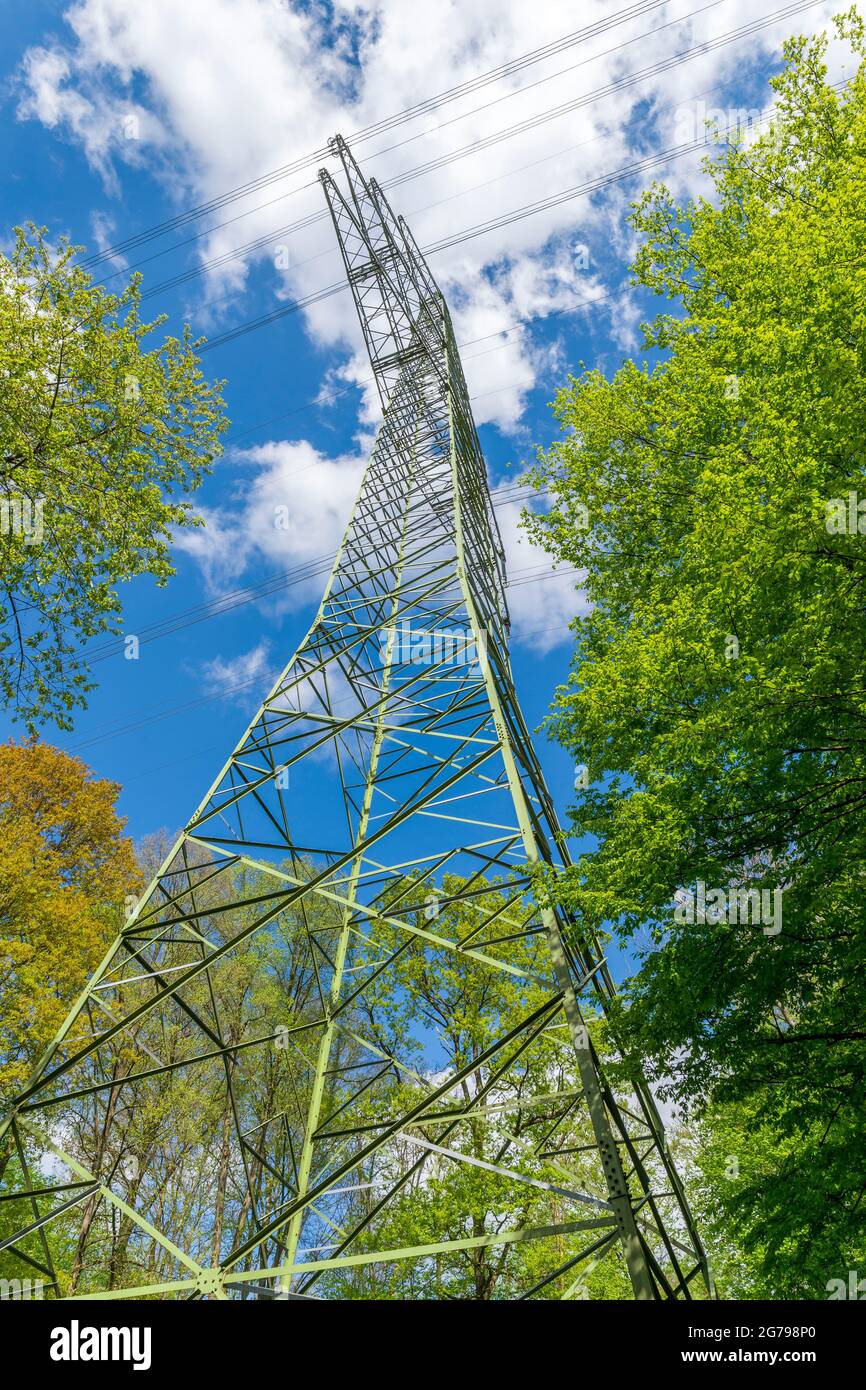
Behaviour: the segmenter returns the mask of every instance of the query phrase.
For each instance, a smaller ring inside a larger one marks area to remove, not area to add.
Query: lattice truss
[[[503,555],[448,308],[410,234],[338,137],[332,144],[341,177],[320,173],[381,396],[385,415],[316,618],[5,1119],[0,1254],[56,1297],[420,1297],[491,1296],[584,1297],[600,1261],[618,1265],[624,1297],[707,1297],[706,1262],[649,1088],[608,1083],[593,1040],[593,1019],[609,1005],[614,987],[598,944],[557,907],[537,908],[531,890],[534,864],[565,865],[565,846],[515,694],[508,657]]]

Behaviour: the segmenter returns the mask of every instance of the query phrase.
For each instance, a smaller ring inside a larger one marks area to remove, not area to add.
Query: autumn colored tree
[[[94,778],[82,761],[44,743],[31,740],[0,745],[0,1100],[19,1089],[107,948],[109,941],[122,922],[125,897],[137,889],[139,877],[131,842],[124,835],[124,822],[116,812],[117,784]]]

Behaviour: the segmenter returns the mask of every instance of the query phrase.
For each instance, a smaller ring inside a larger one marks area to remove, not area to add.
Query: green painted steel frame
[[[569,1298],[598,1261],[619,1247],[636,1298],[691,1297],[694,1281],[713,1296],[706,1259],[649,1087],[638,1078],[630,1105],[610,1088],[589,1034],[586,1011],[608,1010],[615,988],[598,942],[556,904],[535,907],[531,892],[535,866],[567,867],[567,848],[516,698],[509,662],[504,557],[448,308],[410,233],[338,136],[332,143],[345,191],[327,169],[320,174],[382,402],[384,419],[314,621],[1,1124],[0,1139],[20,1180],[0,1200],[24,1205],[28,1220],[0,1245],[45,1275],[52,1296],[64,1296],[48,1239],[54,1221],[82,1208],[88,1226],[102,1206],[129,1220],[168,1277],[138,1286],[75,1290],[76,1297],[304,1297],[329,1272],[412,1261],[486,1248],[602,1231],[519,1296],[529,1298],[581,1267],[559,1296]],[[108,1147],[91,1169],[57,1142],[66,1115],[99,1114],[109,1135],[118,1099],[188,1069],[217,1065],[240,1215],[234,1244],[209,1261],[181,1246],[148,1213],[147,1201],[122,1198]],[[369,991],[413,944],[540,987],[545,999],[473,1060],[435,1083],[366,1035],[359,1009]],[[433,1164],[468,1165],[595,1210],[594,1216],[383,1250],[359,1249],[380,1213]],[[214,982],[239,949],[289,920],[308,950],[311,1007],[306,1018],[227,1038]],[[335,760],[345,823],[330,845],[303,848],[289,828],[288,774],[308,768],[327,750]],[[248,1116],[237,1090],[276,1045],[290,1045],[309,1097],[273,1114]],[[570,1046],[580,1086],[503,1101],[498,1089],[538,1044]],[[545,1132],[534,1148],[514,1135],[494,1163],[456,1147],[463,1123],[489,1125],[538,1111]],[[417,892],[440,887],[455,865],[469,866],[452,901],[480,919],[456,941],[417,917]],[[399,639],[410,616],[438,632],[449,622],[464,636],[475,660],[442,656],[409,670]],[[408,1151],[395,1179],[379,1176],[374,1202],[346,1228],[327,1204],[364,1184],[338,1185],[396,1148]],[[192,1054],[167,1060],[137,1029],[156,1020],[184,1026],[197,1041]],[[415,1098],[378,1119],[365,1106],[397,1077],[411,1081]],[[576,1114],[585,1114],[592,1143],[559,1149],[555,1131]],[[586,1193],[567,1160],[578,1150],[597,1156],[598,1191]],[[331,1251],[317,1260],[298,1245],[308,1222],[333,1232]],[[530,970],[508,959],[508,945],[518,941],[544,943],[543,964]],[[148,1061],[106,1076],[110,1047],[122,1041]],[[382,943],[383,958],[355,966],[353,951]],[[45,1156],[69,1171],[71,1181],[47,1181]],[[417,847],[434,824],[442,829],[440,848]],[[260,1210],[265,1172],[279,1197]],[[493,875],[502,902],[484,910]],[[228,882],[229,894],[214,904],[205,892]],[[238,895],[238,875],[247,875],[258,891]],[[41,1257],[20,1247],[38,1234]]]

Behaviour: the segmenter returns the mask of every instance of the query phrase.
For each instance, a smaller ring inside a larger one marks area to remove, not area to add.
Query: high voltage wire
[[[675,55],[638,73],[618,81],[552,111],[543,113],[503,132],[494,133],[483,141],[451,153],[415,170],[407,171],[386,187],[406,181],[524,131],[595,99],[600,94],[608,94],[611,90],[632,85],[660,71],[754,33],[781,18],[789,17],[813,6],[818,0],[799,0],[799,2],[709,42]],[[669,149],[638,163],[539,202],[475,227],[426,249],[432,255],[478,236],[546,210],[570,199],[591,194],[650,167],[667,158],[676,158],[700,147],[705,142],[703,137],[690,144]],[[263,236],[245,245],[201,265],[180,273],[144,292],[143,300],[167,291],[197,276],[261,247],[277,236],[286,235],[318,222],[325,217],[325,213],[315,213]],[[274,310],[213,339],[201,351],[205,351],[232,341],[235,337],[265,326],[344,290],[346,284],[334,283]],[[205,231],[157,254],[164,254],[195,239]],[[488,184],[473,185],[454,196],[462,196]],[[420,210],[425,211],[451,199],[442,199]],[[713,5],[721,0],[712,0]]]
[[[486,233],[510,225],[579,197],[594,193],[664,163],[700,149],[706,142],[706,135],[646,157],[610,174],[604,175],[480,224],[422,249],[425,254],[432,256]],[[320,289],[227,331],[206,343],[200,351],[205,352],[226,344],[239,337],[345,290],[347,286],[341,281]],[[812,7],[817,0],[802,0],[784,12],[786,16]],[[771,17],[747,27],[751,34],[779,17],[778,11]],[[703,51],[721,44],[720,40],[703,47]],[[747,32],[744,28],[737,36],[743,37]],[[764,118],[754,125],[763,123]]]
[[[813,7],[819,0],[800,0],[762,18],[738,27],[716,38],[677,52],[625,77],[614,80],[579,97],[549,109],[481,139],[428,161],[385,182],[382,187],[389,190],[531,130],[619,91],[624,90],[690,60],[754,34],[774,23]],[[272,236],[288,235],[322,221],[326,216],[323,211],[305,216],[241,247],[185,272],[146,292],[145,298],[181,283],[267,243]],[[240,213],[236,217],[201,230],[163,250],[108,275],[101,283],[189,244],[290,196],[315,186],[316,180],[312,180],[287,193]],[[657,34],[716,6],[724,0],[710,0],[707,4],[648,32]],[[530,89],[526,86],[444,123],[453,124]],[[581,61],[576,67],[616,52],[648,36],[643,34]],[[374,158],[401,146],[391,145],[368,157]],[[402,145],[423,137],[423,132],[407,138]],[[243,194],[226,194],[225,201],[232,201]],[[82,264],[96,263],[91,257]],[[99,257],[112,254],[111,248]]]
[[[333,565],[333,556],[322,555],[256,584],[233,591],[209,603],[197,605],[145,626],[136,632],[140,644],[148,644],[163,637],[231,611],[248,603],[264,598],[329,572]],[[528,499],[542,494],[521,484],[514,484],[494,494],[494,507]],[[89,665],[121,654],[124,649],[124,638],[101,645],[87,655]]]
[[[121,727],[88,737],[72,745],[70,751],[74,753],[127,734],[136,732],[149,725],[237,693],[261,682],[262,674],[258,673],[242,682],[192,699],[175,706],[160,706],[141,718]],[[514,572],[521,577],[508,582],[506,588],[511,589],[521,587],[528,583],[537,583],[551,579],[568,577],[582,573],[576,568],[554,571],[545,568],[542,574],[538,572],[541,566],[533,566]],[[553,630],[549,627],[530,629],[527,634]]]
[[[668,0],[642,0],[637,3],[509,62],[359,130],[348,137],[353,143],[359,143],[418,117],[501,78],[576,44],[590,39],[607,30],[663,6]],[[281,167],[123,240],[85,259],[82,265],[94,265],[154,238],[277,180],[312,165],[329,152],[326,144]]]
[[[142,299],[147,299],[169,290],[273,243],[275,237],[286,237],[325,220],[328,213],[319,210],[257,237],[250,241],[157,283],[142,294]],[[541,125],[563,113],[560,108],[538,114],[526,124],[496,132],[483,139],[446,154],[384,182],[383,189],[388,190],[463,159],[491,145]],[[142,260],[115,271],[98,283],[104,283],[183,247],[272,204],[268,203],[251,209],[224,223],[205,229]],[[425,205],[408,215],[426,212],[444,203],[535,167],[556,156],[549,155],[490,180],[471,185],[457,193]],[[657,65],[592,92],[577,100],[580,105],[589,104],[600,95],[609,95],[611,90],[628,87],[671,65],[666,59],[663,65]],[[557,153],[565,153],[597,142],[607,137],[602,133]],[[700,56],[704,51],[704,45],[687,51],[687,57]],[[714,86],[687,99],[694,100],[718,89]],[[685,61],[682,55],[675,55],[677,61]],[[337,254],[329,249],[324,255]],[[817,0],[808,0],[809,6]]]
[[[435,158],[396,177],[386,185],[389,189],[409,180],[447,165],[454,160],[484,150],[501,141],[534,129],[538,126],[620,91],[686,62],[753,34],[782,19],[786,19],[814,6],[819,0],[797,0],[778,10],[720,35],[669,55],[646,67],[542,112],[458,149]],[[677,20],[652,30],[652,35],[714,7],[723,0],[711,0],[706,4]],[[641,35],[606,52],[615,52],[647,36]]]
[[[443,168],[517,135],[529,132],[539,126],[620,90],[625,90],[680,63],[705,53],[713,46],[723,46],[751,33],[756,25],[752,24],[733,31],[708,45],[703,43],[669,56],[636,73],[612,81],[564,104],[546,110],[512,126],[428,161],[384,182],[383,188],[389,190],[429,173]],[[267,244],[273,236],[285,236],[323,221],[328,215],[324,212],[316,212],[304,216],[285,226],[198,266],[181,273],[147,291],[144,299],[184,282],[220,265]],[[103,282],[136,268],[193,242],[298,192],[314,186],[315,181],[311,181],[288,193],[239,214],[234,218],[199,231],[184,240],[106,276]],[[706,4],[680,18],[653,30],[654,34],[716,6],[724,0],[711,0]],[[582,61],[577,66],[614,53],[647,36],[643,34]],[[520,93],[513,92],[446,123],[452,124]],[[789,12],[783,10],[756,24],[763,28],[774,19]],[[374,158],[400,146],[390,146],[368,157]],[[808,8],[818,0],[804,0],[798,8]],[[406,143],[422,136],[414,135]],[[433,203],[427,207],[435,207],[439,203]],[[476,185],[464,191],[471,192]],[[581,142],[588,145],[594,141]],[[530,88],[520,88],[521,92]]]
[[[707,138],[703,136],[645,157],[609,174],[603,175],[502,215],[466,229],[460,233],[421,248],[425,255],[432,256],[491,231],[497,230],[580,197],[600,191],[617,183],[704,147]],[[201,354],[227,344],[248,333],[344,291],[348,288],[344,281],[339,281],[279,307],[212,338],[200,348]],[[817,0],[802,0],[794,9],[810,9]],[[754,122],[754,126],[764,123],[768,116]]]
[[[567,68],[559,70],[515,91],[501,95],[467,112],[440,123],[439,130],[472,116],[479,114],[504,101],[560,76],[566,75],[587,64],[622,51],[623,49],[678,25],[716,7],[725,0],[707,0],[704,4],[685,14],[613,46],[596,54],[592,54]],[[365,157],[374,159],[422,138],[423,132],[409,136],[397,143],[373,152]],[[563,114],[583,104],[584,98],[580,98],[575,102],[565,102],[553,114]],[[527,123],[517,123],[516,132],[526,124],[530,129],[535,118],[527,118]],[[612,91],[621,85],[618,80],[607,85]],[[671,60],[675,61],[684,55],[671,55]],[[483,139],[476,147],[485,148]],[[692,50],[683,50],[686,54]]]
[[[543,205],[522,207],[488,225],[478,225],[440,243],[421,248],[425,255],[435,255],[464,241],[473,239],[487,230],[497,229],[569,200],[611,185],[645,169],[699,148],[705,143],[702,139],[661,153],[615,173],[565,191],[551,199],[544,200]],[[199,349],[200,354],[206,353],[301,310],[348,290],[346,281],[340,280],[227,330],[204,343]]]
[[[647,157],[611,174],[605,175],[573,187],[534,204],[525,205],[508,214],[484,224],[478,224],[440,242],[420,248],[426,256],[433,256],[491,230],[496,230],[581,196],[598,191],[646,170],[703,147],[706,141],[702,138]],[[341,280],[227,330],[204,343],[198,351],[202,354],[227,344],[240,337],[344,291],[349,287]]]
[[[640,0],[640,2],[596,21],[557,40],[457,85],[446,92],[424,100],[408,110],[383,119],[354,134],[349,138],[356,142],[371,138],[439,107],[545,59],[629,21],[666,5],[669,0]],[[528,88],[518,88],[518,92]]]
[[[478,338],[462,342],[458,346],[462,348],[513,332],[522,327],[551,318],[573,313],[608,298],[616,291],[615,287],[588,298],[582,299],[546,314],[539,314],[513,320],[502,328]],[[226,436],[227,441],[239,438],[262,427],[291,417],[318,404],[319,400],[315,398],[290,410],[254,423],[240,430],[233,431]],[[374,377],[370,375],[334,390],[329,399],[339,398],[359,386],[373,381]],[[833,84],[835,89],[840,90],[848,84],[844,81]],[[327,287],[330,293],[338,292],[336,287]],[[475,354],[466,359],[470,361],[483,354]]]
[[[427,254],[434,255],[491,230],[495,230],[575,198],[596,192],[656,165],[703,147],[707,141],[705,136],[676,147],[671,147],[611,173],[606,174],[533,204],[527,205],[501,217],[469,228],[456,235],[424,248]],[[201,352],[209,351],[247,333],[344,291],[348,287],[343,280],[324,287],[213,338],[202,346]],[[289,228],[278,229],[241,248],[153,287],[142,295],[142,300],[161,293],[222,263],[270,241],[273,237],[322,218],[324,214],[318,213]],[[795,9],[810,8],[818,0],[803,0]],[[461,191],[460,196],[488,185],[481,183]],[[438,201],[420,210],[438,206]],[[762,124],[766,117],[752,124]],[[532,322],[528,319],[516,322]],[[438,200],[443,203],[452,199]]]

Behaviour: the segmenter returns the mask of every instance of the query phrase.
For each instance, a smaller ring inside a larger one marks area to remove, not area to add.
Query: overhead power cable
[[[114,738],[137,732],[143,728],[178,714],[185,713],[207,704],[241,692],[262,681],[262,672],[258,673],[238,684],[217,690],[174,706],[159,707],[143,717],[114,729],[105,730],[71,745],[70,751],[76,753]],[[537,583],[556,578],[576,576],[582,572],[578,569],[550,570],[536,566],[528,568],[530,572],[516,571],[516,577],[505,586],[509,589],[519,588],[529,583]]]
[[[483,151],[500,142],[530,131],[550,121],[619,90],[624,90],[669,68],[672,62],[678,63],[703,54],[706,46],[702,44],[594,90],[569,103],[544,110],[533,117],[437,157],[385,181],[382,186],[387,191]],[[143,299],[151,298],[272,244],[277,237],[287,238],[327,219],[327,212],[323,210],[306,215],[208,260],[203,261],[147,289],[142,295]],[[282,199],[282,197],[248,210],[229,221],[202,230],[131,265],[114,271],[100,283],[124,274],[194,242]],[[492,182],[488,180],[470,186],[453,196],[464,196]],[[413,211],[425,212],[449,200],[444,198]],[[540,160],[514,169],[514,176],[545,161]],[[598,135],[569,148],[581,148],[602,138]],[[731,43],[742,34],[738,29],[724,39]],[[801,4],[813,4],[816,0],[801,0]],[[715,88],[696,95],[705,96]]]
[[[640,0],[640,1],[500,66],[381,120],[353,132],[348,138],[354,144],[363,142],[442,106],[484,86],[513,74],[564,49],[589,40],[610,29],[662,7],[668,0]],[[86,266],[93,266],[166,233],[275,181],[314,165],[328,154],[328,145],[324,144],[287,164],[258,177],[95,253],[81,263]]]
[[[329,573],[333,563],[333,556],[321,555],[258,583],[232,591],[214,600],[179,611],[165,618],[136,629],[135,635],[142,646],[215,617],[219,617],[249,603],[263,600],[302,583]],[[523,501],[540,494],[521,483],[495,492],[493,501],[494,507],[519,501]],[[87,653],[88,665],[123,655],[125,639],[121,638],[104,643]]]
[[[536,203],[526,205],[487,223],[478,224],[430,246],[421,247],[423,254],[433,256],[491,230],[496,230],[569,201],[598,191],[703,147],[704,141],[700,139],[670,148],[635,162],[613,173],[589,180]],[[343,279],[236,326],[212,338],[202,345],[198,352],[206,353],[330,297],[346,291],[349,287]]]
[[[635,73],[627,75],[484,138],[432,159],[385,182],[382,186],[388,190],[526,132],[618,91],[625,90],[684,62],[750,36],[771,25],[814,7],[818,0],[799,0],[759,19],[738,27],[714,39],[677,52]],[[275,203],[315,186],[316,180],[309,180],[288,192],[244,212],[225,222],[205,228],[163,250],[110,274],[106,279],[146,264],[157,256],[169,253]],[[142,244],[204,214],[211,205],[201,206],[92,256],[81,263],[89,267],[133,247],[131,243]],[[442,123],[449,126],[530,89],[522,87]],[[707,0],[706,4],[650,31],[654,35],[719,5],[724,0]],[[649,36],[641,34],[582,60],[575,67],[612,54]],[[326,214],[318,212],[297,220],[275,234],[287,235],[322,219]],[[220,207],[252,192],[245,184],[240,190],[232,190],[218,200]],[[396,145],[388,146],[369,155],[369,160],[378,157],[422,137],[427,132],[421,132]],[[264,187],[287,176],[282,168],[262,178],[258,186]],[[544,82],[571,70],[566,69],[538,80]],[[325,147],[316,157],[325,158],[329,152]],[[356,144],[359,136],[348,137]]]
[[[660,60],[639,72],[616,79],[570,101],[545,110],[534,116],[428,161],[383,182],[383,189],[389,191],[407,182],[481,152],[494,145],[522,134],[619,91],[624,90],[708,51],[706,44],[701,43]],[[266,235],[191,269],[147,291],[145,298],[172,287],[266,244],[275,236],[287,236],[327,219],[326,211],[318,211],[304,216]],[[100,284],[188,245],[316,184],[314,179],[289,192],[249,209],[222,223],[201,229],[183,240],[110,273]],[[753,32],[755,24],[749,24],[729,32],[714,43],[721,47]],[[653,31],[658,33],[724,1],[708,0],[707,4]],[[643,34],[583,61],[575,66],[612,54],[647,37]],[[448,122],[452,124],[520,93],[512,92]],[[794,10],[811,7],[818,0],[800,0]],[[400,146],[389,146],[368,157],[374,158]],[[763,28],[779,14],[756,23]],[[421,136],[409,137],[407,144]]]

